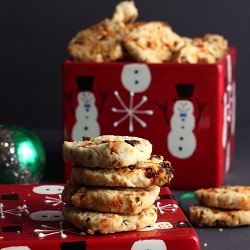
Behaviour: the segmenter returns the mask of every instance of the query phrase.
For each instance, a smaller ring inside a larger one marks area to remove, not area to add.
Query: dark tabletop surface
[[[200,240],[201,249],[212,250],[233,250],[237,249],[246,250],[250,250],[250,225],[245,227],[235,228],[195,228],[196,231]],[[249,168],[250,164],[250,133],[248,127],[241,127],[236,129],[235,153],[233,162],[228,173],[225,175],[223,184],[236,185],[250,185],[250,172]],[[60,183],[64,182],[63,163],[61,153],[61,145],[62,141],[61,132],[57,131],[39,131],[35,131],[40,137],[44,143],[47,154],[47,164],[44,173],[44,177],[42,182],[51,183]],[[192,192],[192,190],[171,190],[173,193],[177,201],[179,201],[181,195],[188,192]],[[189,201],[183,204],[183,210],[187,211],[189,204],[196,201],[189,200]]]
[[[200,240],[201,249],[212,250],[236,250],[234,249],[249,250],[250,248],[250,226],[245,227],[235,228],[195,228]],[[250,185],[250,168],[249,170],[250,162],[250,133],[248,127],[245,128],[241,128],[237,130],[236,139],[235,146],[236,144],[234,159],[229,171],[225,176],[223,185]],[[174,194],[176,199],[178,200],[182,194],[187,192],[187,190],[171,190]],[[186,209],[185,205],[184,209]]]

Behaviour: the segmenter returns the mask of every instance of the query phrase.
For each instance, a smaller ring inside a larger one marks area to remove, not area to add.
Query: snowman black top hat
[[[94,77],[92,76],[77,76],[76,78],[76,82],[78,87],[80,91],[92,91]]]
[[[194,84],[186,83],[178,83],[175,85],[178,96],[179,97],[184,98],[188,98],[192,97],[194,88]]]

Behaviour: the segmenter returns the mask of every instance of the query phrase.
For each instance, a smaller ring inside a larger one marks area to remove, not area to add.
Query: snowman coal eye
[[[42,210],[44,211],[40,211],[34,212],[29,215],[30,219],[37,221],[55,221],[64,220],[64,219],[62,215],[61,211],[51,210]]]
[[[47,215],[43,215],[40,217],[44,218],[48,218],[51,217]],[[53,215],[55,216],[50,216],[53,218],[60,218],[60,216],[58,215]]]

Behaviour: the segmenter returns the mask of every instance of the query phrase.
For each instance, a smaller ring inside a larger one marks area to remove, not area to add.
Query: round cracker
[[[77,208],[73,206],[65,204],[62,209],[62,213],[66,220],[72,224],[77,228],[86,232],[90,234],[98,233],[103,234],[114,233],[119,232],[130,231],[144,228],[156,222],[157,218],[157,210],[155,206],[154,206],[138,214],[134,215],[130,215],[111,213],[105,213],[93,212],[81,209],[82,208]]]
[[[80,188],[69,183],[64,189],[62,195],[62,201],[68,204],[72,204],[73,206],[91,210],[101,212],[121,213],[130,214],[137,214],[150,207],[153,205],[158,196],[161,188],[157,186],[153,186],[145,188],[125,188],[117,187],[113,188],[107,187],[102,187],[98,188],[94,187],[80,187]]]
[[[199,189],[195,191],[195,194],[197,199],[201,204],[212,207],[227,209],[235,209],[250,210],[250,187],[248,186],[232,186],[229,185],[217,188]]]
[[[63,144],[63,157],[66,162],[70,162],[77,165],[88,167],[117,168],[134,164],[138,162],[143,161],[149,159],[152,152],[152,144],[148,140],[137,137],[125,136],[103,135],[95,138],[89,137],[83,137],[83,141],[75,141],[71,142],[65,141]]]
[[[250,225],[250,211],[242,210],[223,210],[211,208],[203,206],[190,206],[189,210],[189,214],[190,220],[191,222],[199,227],[236,227],[241,226]]]
[[[125,167],[119,168],[89,168],[77,166],[73,166],[71,173],[71,178],[72,182],[76,185],[97,186],[110,186],[133,187],[146,187],[154,185],[161,186],[168,186],[173,178],[173,169],[169,161],[164,161],[162,156],[152,156],[149,160]]]

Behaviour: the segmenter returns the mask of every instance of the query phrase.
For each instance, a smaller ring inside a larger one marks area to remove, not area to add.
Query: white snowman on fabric
[[[164,230],[173,228],[173,224],[171,222],[167,221],[163,221],[161,222],[156,222],[153,224],[142,229],[137,230],[140,231],[145,231],[160,230]]]
[[[64,186],[60,185],[41,185],[33,187],[32,191],[35,193],[43,195],[50,195],[61,194],[64,188]]]
[[[149,99],[144,95],[139,103],[134,104],[134,97],[135,93],[141,93],[147,90],[150,85],[151,81],[151,73],[149,68],[146,64],[138,63],[130,63],[132,64],[127,64],[122,68],[121,77],[121,81],[126,90],[129,91],[130,96],[130,100],[128,105],[125,104],[118,91],[114,91],[114,94],[119,103],[122,108],[117,108],[113,107],[111,112],[120,113],[123,115],[121,119],[118,120],[113,123],[114,127],[116,127],[120,124],[127,119],[129,120],[129,126],[128,128],[129,132],[134,132],[134,127],[133,122],[134,120],[138,123],[144,128],[148,125],[146,122],[137,115],[153,115],[153,110],[144,110],[138,109]]]
[[[97,108],[95,104],[96,100],[94,93],[92,92],[93,78],[94,77],[82,76],[76,78],[77,83],[79,90],[77,97],[78,105],[75,112],[76,122],[73,127],[72,132],[72,139],[77,141],[82,140],[82,137],[86,135],[95,137],[100,135],[100,127],[98,121],[97,123],[98,112]]]
[[[62,212],[57,210],[41,210],[43,211],[38,211],[34,212],[29,215],[30,219],[34,220],[35,221],[41,221],[45,222],[54,221],[60,221],[64,220],[64,217],[62,216]]]
[[[131,249],[132,250],[167,250],[167,248],[166,244],[163,240],[159,239],[151,239],[149,240],[139,240],[135,242],[134,243]]]
[[[29,216],[32,220],[43,221],[57,221],[64,220],[61,211],[53,210],[41,210],[43,211],[39,211],[31,213]],[[38,185],[40,186],[35,186],[32,190],[34,193],[39,194],[44,196],[44,202],[46,202],[50,197],[46,196],[49,195],[59,195],[60,198],[60,196],[64,188],[64,186],[60,185]],[[61,198],[57,199],[59,200]]]
[[[29,218],[32,220],[41,222],[41,228],[35,229],[34,228],[33,234],[42,239],[42,238],[57,234],[61,238],[66,238],[67,236],[64,231],[65,231],[64,226],[65,219],[62,214],[62,213],[60,208],[56,209],[56,210],[52,208],[62,203],[61,198],[61,194],[64,188],[64,186],[60,185],[40,185],[38,186],[33,187],[32,191],[37,194],[41,195],[41,199],[44,199],[45,204],[46,203],[51,203],[51,209],[49,210],[42,210],[33,212],[29,214]],[[55,226],[51,226],[45,224],[47,223],[51,223],[49,222],[53,222]],[[47,195],[58,195],[59,197],[60,198],[51,197]]]
[[[50,201],[58,203],[61,202],[60,196],[64,188],[64,186],[60,185],[38,185],[40,186],[35,186],[32,190],[34,193],[42,195],[44,198],[44,202]],[[61,211],[55,210],[41,210],[43,211],[38,211],[34,212],[29,215],[30,219],[37,221],[59,221],[64,220],[64,216],[63,218]],[[59,195],[59,198],[57,199],[52,197],[46,196],[48,195]]]
[[[176,87],[179,99],[175,101],[173,108],[173,114],[170,120],[170,131],[167,138],[168,144],[168,148],[171,154],[177,158],[184,159],[190,157],[194,152],[196,148],[196,138],[193,132],[196,122],[194,114],[194,107],[193,102],[189,99],[192,95],[193,89],[193,84],[177,84]]]

